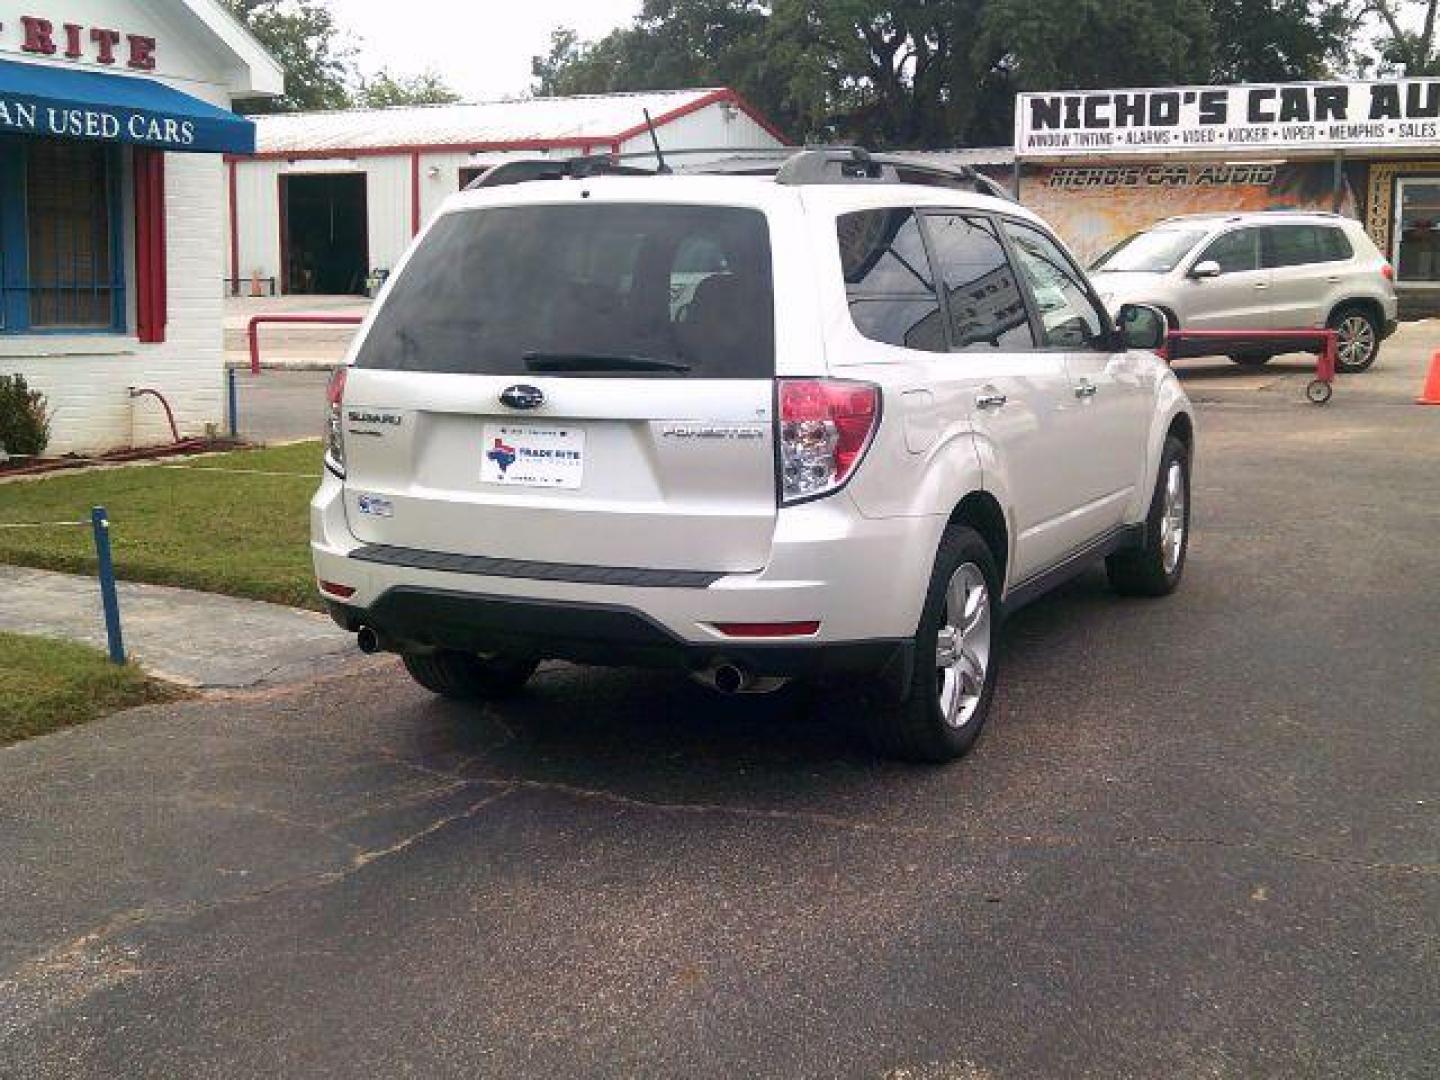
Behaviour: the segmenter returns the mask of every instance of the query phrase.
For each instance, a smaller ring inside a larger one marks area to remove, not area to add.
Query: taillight
[[[1395,278],[1395,271],[1393,266],[1388,261],[1382,264],[1381,275],[1388,281],[1394,282]]]
[[[866,383],[825,379],[781,379],[778,386],[779,412],[777,423],[780,460],[782,503],[792,503],[824,495],[839,488],[854,471],[870,443],[879,420],[880,398],[879,387]]]
[[[343,397],[348,371],[347,366],[340,366],[332,373],[327,388],[327,407],[324,457],[326,466],[339,477],[345,477],[345,453],[343,435]]]

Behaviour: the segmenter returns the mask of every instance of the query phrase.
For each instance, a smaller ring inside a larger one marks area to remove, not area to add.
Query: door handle
[[[1269,288],[1269,284],[1265,282],[1259,282],[1254,284],[1254,289],[1262,291]]]
[[[995,390],[987,388],[976,396],[976,406],[981,409],[999,408],[1005,405],[1007,401],[1007,396]]]
[[[1092,383],[1087,380],[1082,379],[1079,384],[1074,387],[1074,391],[1076,398],[1085,399],[1093,398],[1098,391],[1097,385]]]
[[[1343,278],[1337,275],[1333,275],[1326,278],[1327,283],[1334,284],[1338,284],[1342,282]]]

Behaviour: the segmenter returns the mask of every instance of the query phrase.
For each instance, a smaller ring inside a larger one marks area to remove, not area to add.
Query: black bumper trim
[[[350,558],[373,563],[419,569],[497,577],[574,583],[642,587],[690,588],[703,589],[725,576],[728,572],[617,567],[555,563],[447,553],[384,545],[365,545],[349,553]]]
[[[745,666],[756,675],[776,677],[909,672],[914,643],[907,638],[824,643],[688,642],[638,610],[617,605],[499,596],[402,585],[385,591],[368,610],[327,600],[331,617],[347,631],[370,625],[398,649],[439,648],[616,666],[701,669],[722,659]]]

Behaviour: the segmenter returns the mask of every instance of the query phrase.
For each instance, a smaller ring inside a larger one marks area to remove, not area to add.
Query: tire
[[[1238,353],[1230,355],[1229,359],[1237,365],[1248,368],[1257,368],[1265,365],[1272,359],[1272,355],[1261,353]]]
[[[999,637],[1001,581],[992,552],[978,533],[967,526],[950,526],[942,536],[915,639],[915,660],[909,683],[898,697],[892,690],[867,706],[865,724],[871,743],[881,753],[904,761],[942,763],[961,757],[971,749],[985,724],[996,681]],[[947,634],[953,661],[943,668],[938,665],[942,633]],[[978,602],[970,619],[955,624],[954,607],[963,611]]]
[[[1145,540],[1143,546],[1114,553],[1106,558],[1106,569],[1111,586],[1120,594],[1130,596],[1161,597],[1173,592],[1180,582],[1186,560],[1190,530],[1190,457],[1185,444],[1172,435],[1165,441],[1150,509],[1145,526]],[[1178,504],[1172,500],[1172,486],[1178,481]]]
[[[1354,304],[1341,306],[1333,313],[1327,325],[1338,332],[1337,353],[1337,370],[1342,373],[1352,374],[1366,370],[1373,365],[1379,354],[1381,342],[1381,328],[1373,313],[1366,307]]]
[[[484,657],[454,651],[440,650],[432,653],[405,654],[402,658],[407,671],[418,684],[437,695],[456,700],[499,699],[513,695],[525,685],[538,665],[538,661],[498,656]]]

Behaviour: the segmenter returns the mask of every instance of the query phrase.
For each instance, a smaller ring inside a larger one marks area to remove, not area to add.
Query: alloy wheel
[[[1349,315],[1342,321],[1337,329],[1337,349],[1340,366],[1346,368],[1360,367],[1367,363],[1373,354],[1377,344],[1375,331],[1369,320],[1360,315]]]
[[[956,569],[946,588],[943,621],[937,636],[936,671],[940,707],[947,725],[958,728],[967,724],[977,711],[984,691],[991,657],[992,627],[991,599],[984,575],[976,564],[967,561]]]
[[[1160,547],[1163,567],[1167,575],[1173,574],[1179,564],[1184,547],[1186,528],[1186,495],[1184,470],[1180,461],[1172,459],[1167,470],[1160,522]]]

